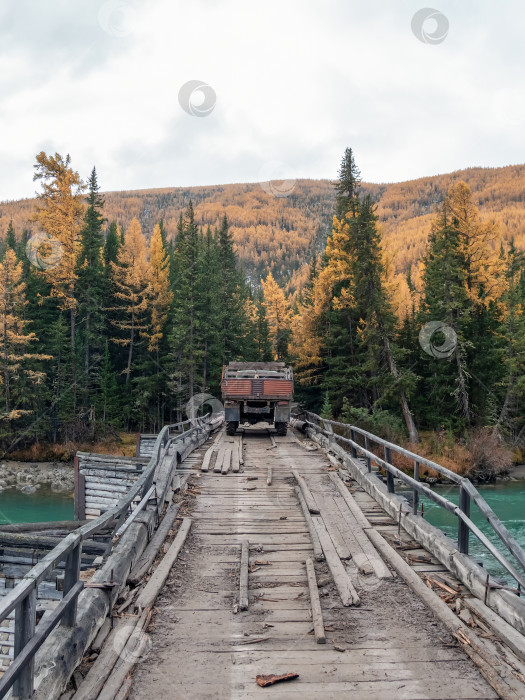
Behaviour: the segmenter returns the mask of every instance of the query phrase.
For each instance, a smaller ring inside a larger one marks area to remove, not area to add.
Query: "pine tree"
[[[246,302],[248,295],[244,274],[240,271],[227,218],[224,216],[218,233],[219,259],[221,278],[219,291],[220,306],[219,310],[221,322],[220,341],[222,348],[222,355],[221,364],[224,365],[233,360],[241,359],[247,350],[245,343],[241,342],[243,338],[243,330],[247,327]]]
[[[1,257],[3,258],[6,250],[10,248],[16,252],[18,247],[18,246],[12,220],[10,220],[8,226],[5,239],[2,246],[2,253]]]
[[[112,365],[109,347],[109,343],[106,339],[100,377],[100,394],[97,404],[97,411],[101,418],[103,424],[119,425],[120,421],[120,405],[118,387],[116,379],[116,372]]]
[[[506,347],[502,359],[502,363],[505,369],[505,378],[500,382],[504,391],[502,396],[501,407],[494,428],[496,433],[506,433],[511,437],[514,445],[523,428],[524,416],[522,407],[525,396],[525,313],[525,295],[521,282],[525,265],[525,256],[523,252],[516,249],[512,239],[508,251],[504,256],[506,264],[506,288],[503,298],[505,306],[505,312],[501,323],[500,334],[504,338]]]
[[[126,377],[126,385],[129,384],[132,372],[134,352],[140,335],[145,333],[147,329],[147,321],[146,314],[148,303],[147,293],[149,270],[149,265],[147,259],[146,242],[140,224],[134,217],[125,233],[124,245],[119,249],[116,263],[110,262],[113,273],[113,281],[116,289],[115,296],[119,305],[114,309],[118,317],[112,323],[119,332],[117,337],[112,338],[113,342],[127,349],[127,361],[124,373]]]
[[[78,285],[79,315],[83,322],[82,336],[84,355],[84,399],[86,408],[92,404],[94,387],[100,372],[99,366],[103,350],[103,337],[105,330],[105,322],[103,310],[106,289],[102,256],[104,243],[102,230],[104,221],[102,211],[104,200],[99,191],[96,169],[93,168],[88,183],[89,191],[85,216],[85,223],[81,233],[81,247],[78,262]]]
[[[272,360],[272,347],[270,339],[270,333],[262,289],[257,292],[255,299],[255,341],[257,352],[257,360],[265,362]]]
[[[195,222],[193,206],[190,200],[184,221],[180,218],[174,255],[175,279],[173,320],[170,341],[174,371],[175,391],[179,404],[178,410],[180,415],[182,402],[194,396],[197,380],[197,372],[203,353],[199,337],[201,316],[200,318],[198,296],[200,288],[200,259],[198,227]]]
[[[68,312],[70,321],[71,367],[71,375],[74,407],[76,403],[76,355],[77,263],[81,245],[80,238],[85,207],[81,197],[85,187],[78,173],[71,168],[69,155],[64,158],[56,152],[54,156],[49,156],[42,152],[37,155],[36,160],[34,179],[41,181],[43,191],[39,196],[41,204],[38,208],[34,218],[49,238],[41,247],[50,247],[50,250],[40,251],[40,259],[43,260],[44,274],[50,285],[50,293],[57,301],[61,310]]]
[[[342,160],[338,176],[338,180],[335,185],[336,191],[336,216],[339,220],[343,220],[348,214],[355,218],[359,199],[358,196],[358,188],[361,181],[361,174],[355,162],[353,152],[351,148],[346,148]]]
[[[322,406],[320,414],[321,418],[329,420],[333,420],[333,414],[331,405],[330,400],[329,391],[325,391],[324,397]]]
[[[106,276],[111,279],[112,273],[111,263],[116,263],[118,259],[118,254],[122,244],[120,235],[117,224],[113,221],[110,225],[108,231],[105,241],[103,254],[104,262],[104,268],[106,272]]]
[[[201,319],[201,332],[203,340],[202,375],[202,384],[201,389],[203,393],[211,392],[218,395],[221,372],[223,347],[221,295],[218,293],[221,288],[223,273],[221,269],[221,256],[217,238],[209,225],[200,244],[201,254],[199,281],[199,312]]]

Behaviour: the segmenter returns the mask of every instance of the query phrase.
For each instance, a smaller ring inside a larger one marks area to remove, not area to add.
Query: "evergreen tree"
[[[255,343],[257,351],[257,355],[256,359],[263,362],[272,361],[272,347],[270,339],[270,333],[262,289],[256,293],[255,304]]]
[[[221,268],[221,256],[218,241],[209,225],[200,244],[201,252],[201,257],[199,279],[199,314],[201,318],[201,331],[203,342],[202,373],[202,384],[201,389],[204,394],[209,391],[218,394],[221,375],[222,356],[224,349],[222,331],[223,333],[221,298],[220,294],[223,275]]]
[[[120,425],[120,410],[119,391],[116,376],[116,371],[112,364],[109,348],[109,343],[106,339],[100,377],[100,394],[97,398],[97,413],[101,418],[103,424]]]
[[[148,306],[147,290],[148,286],[149,266],[147,259],[146,243],[139,221],[134,217],[125,233],[125,243],[119,250],[116,263],[110,262],[113,273],[113,280],[116,290],[115,295],[118,305],[114,310],[117,316],[113,324],[118,332],[117,336],[111,339],[116,344],[127,348],[127,362],[124,370],[126,386],[129,384],[133,367],[134,353],[141,334],[145,335],[147,328],[147,319],[146,314]]]
[[[220,274],[221,273],[220,287],[218,288],[220,304],[219,312],[220,316],[220,342],[222,349],[222,355],[221,364],[224,365],[231,361],[240,359],[248,351],[245,343],[239,342],[243,337],[242,330],[246,329],[248,321],[246,311],[247,292],[245,278],[239,268],[232,237],[226,216],[224,216],[218,234]]]
[[[198,300],[200,285],[200,268],[199,233],[195,222],[193,206],[190,201],[184,220],[180,218],[174,254],[175,281],[174,296],[174,309],[170,342],[173,365],[173,376],[178,404],[179,416],[182,404],[194,395],[198,378],[197,371],[203,356],[202,346],[199,342],[201,317]]]
[[[5,240],[4,240],[2,248],[2,258],[4,257],[5,251],[11,248],[12,250],[17,251],[18,246],[12,220],[10,220],[6,234]]]
[[[93,403],[95,387],[99,374],[104,344],[105,320],[103,310],[106,289],[102,256],[104,243],[102,230],[104,221],[102,210],[105,202],[99,192],[96,169],[93,168],[88,183],[89,189],[84,227],[81,232],[81,245],[78,263],[78,289],[79,317],[83,323],[82,332],[84,368],[83,394],[86,409]]]
[[[336,217],[342,221],[349,213],[352,217],[356,216],[358,201],[358,188],[361,181],[361,174],[355,162],[353,152],[351,148],[346,148],[342,160],[338,176],[338,180],[335,185],[336,193]]]

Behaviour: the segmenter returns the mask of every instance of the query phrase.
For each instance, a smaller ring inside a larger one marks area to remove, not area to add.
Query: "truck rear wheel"
[[[287,423],[285,422],[275,422],[275,428],[278,436],[286,436],[287,432]]]
[[[226,424],[226,431],[227,435],[231,436],[235,435],[236,432],[239,424],[237,421],[228,421]]]

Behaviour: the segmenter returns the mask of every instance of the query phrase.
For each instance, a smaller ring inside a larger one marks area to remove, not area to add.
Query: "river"
[[[71,495],[53,492],[48,486],[41,486],[37,491],[31,494],[27,494],[15,489],[6,489],[0,492],[0,524],[12,524],[30,522],[41,522],[65,520],[72,520],[74,516],[74,503]]]
[[[477,486],[478,491],[521,546],[525,549],[525,480],[518,481],[504,481],[489,485],[481,485]],[[457,518],[423,496],[425,519],[442,530],[453,540],[457,540]],[[470,539],[470,554],[476,558],[493,575],[504,578],[511,584],[515,583],[512,578],[487,551],[472,533]],[[497,546],[500,551],[507,555],[507,549],[501,542],[477,507],[472,503],[471,510],[471,518],[493,544]],[[457,504],[459,500],[458,489],[452,486],[440,486],[435,489],[449,500]],[[509,560],[521,569],[509,553]]]

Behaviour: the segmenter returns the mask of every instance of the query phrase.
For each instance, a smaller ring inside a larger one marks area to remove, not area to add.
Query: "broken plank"
[[[352,605],[359,605],[360,601],[359,597],[339,557],[324,525],[322,521],[319,517],[315,517],[313,520],[324,554],[326,560],[342,602],[345,607]]]

